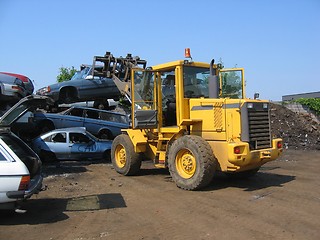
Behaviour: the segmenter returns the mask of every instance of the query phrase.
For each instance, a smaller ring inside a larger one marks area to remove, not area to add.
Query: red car
[[[25,89],[27,94],[25,95],[32,95],[34,90],[34,86],[31,79],[30,79],[26,76],[19,74],[4,72],[0,72],[2,74],[4,74],[18,78],[24,83]]]

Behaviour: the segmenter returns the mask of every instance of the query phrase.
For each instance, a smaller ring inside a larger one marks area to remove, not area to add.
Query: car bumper
[[[1,87],[1,91],[2,95],[9,96],[14,96],[18,94],[21,96],[25,96],[26,94],[25,90],[21,87],[17,85],[13,84],[9,84],[4,83]]]
[[[30,186],[28,190],[16,191],[11,191],[7,192],[7,197],[10,199],[25,199],[29,198],[34,194],[36,194],[40,192],[42,187],[43,176],[39,174],[30,181]]]
[[[44,96],[52,98],[55,102],[56,101],[59,99],[59,92],[50,92],[38,90],[37,92],[36,90],[36,95]]]

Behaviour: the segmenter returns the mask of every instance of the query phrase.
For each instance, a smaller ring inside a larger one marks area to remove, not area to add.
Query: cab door
[[[158,120],[157,97],[157,76],[156,72],[147,70],[142,70],[133,70],[132,79],[132,120],[133,128],[140,129],[150,129],[157,128],[158,124]]]
[[[233,68],[231,69],[221,69],[219,70],[220,90],[220,96],[224,98],[238,99],[242,99],[245,98],[245,89],[244,84],[245,86],[244,73],[244,69],[242,68]]]

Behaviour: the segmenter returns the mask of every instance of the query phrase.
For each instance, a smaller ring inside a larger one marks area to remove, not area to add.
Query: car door
[[[60,117],[59,121],[55,121],[59,123],[55,124],[57,128],[62,128],[79,127],[83,127],[84,125],[84,109],[75,107],[72,107],[63,114],[63,117]]]
[[[70,155],[70,150],[69,145],[67,141],[67,133],[65,132],[55,132],[51,134],[51,135],[44,139],[45,142],[47,146],[50,150],[52,152],[56,155],[57,159],[68,159]]]
[[[102,154],[97,152],[97,146],[95,142],[84,133],[76,132],[72,133],[71,131],[69,134],[69,140],[70,154],[70,158],[78,160],[83,159],[91,159],[96,158],[97,155]]]
[[[101,125],[105,124],[101,122],[99,118],[99,111],[98,111],[94,109],[86,109],[84,115],[84,127],[86,127],[86,130],[96,136],[98,136],[99,132],[101,128]]]
[[[27,169],[24,164],[20,161],[15,160],[10,154],[10,153],[3,147],[1,139],[0,142],[0,203],[10,202],[11,201],[15,201],[15,199],[9,199],[7,196],[7,192],[12,191],[16,191],[18,190],[21,178],[24,175],[28,175],[29,173]]]
[[[82,88],[78,89],[80,97],[81,98],[95,99],[96,98],[107,98],[109,89],[110,86],[111,88],[110,82],[110,78],[109,81],[105,78],[95,77],[92,79],[84,79],[80,80],[82,81],[81,87]]]

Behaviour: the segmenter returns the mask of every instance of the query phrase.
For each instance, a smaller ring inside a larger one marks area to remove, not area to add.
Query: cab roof
[[[196,62],[185,60],[176,60],[178,61],[174,61],[161,64],[152,66],[152,69],[155,70],[169,69],[173,68],[177,66],[188,65],[188,66],[201,67],[209,68],[210,66],[210,64],[208,63],[200,62]]]

